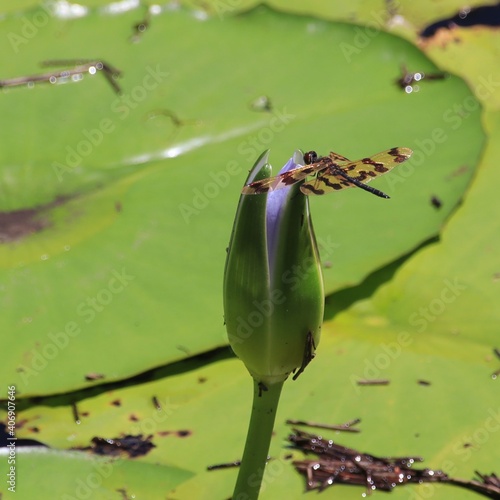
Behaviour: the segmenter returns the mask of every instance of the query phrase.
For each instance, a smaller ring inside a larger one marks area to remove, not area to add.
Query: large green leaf
[[[61,391],[81,386],[85,372],[103,373],[109,381],[225,343],[220,315],[220,285],[225,247],[244,173],[256,158],[240,149],[270,125],[270,114],[250,110],[248,105],[257,95],[268,94],[274,107],[297,115],[281,132],[273,134],[271,159],[276,166],[291,155],[290,144],[326,153],[330,148],[350,157],[363,156],[397,144],[421,151],[436,147],[424,160],[403,166],[373,184],[393,195],[388,202],[351,190],[312,201],[317,235],[322,244],[328,282],[330,311],[317,357],[297,382],[285,384],[262,498],[305,498],[303,480],[292,469],[285,444],[287,417],[337,423],[361,417],[360,435],[332,435],[338,442],[378,455],[422,455],[425,467],[442,468],[453,476],[470,480],[475,470],[498,473],[500,411],[493,372],[500,367],[491,350],[497,346],[498,300],[497,232],[498,96],[495,85],[486,96],[479,84],[500,79],[494,57],[498,40],[490,29],[457,30],[422,44],[422,48],[439,66],[466,79],[473,94],[456,78],[421,84],[420,92],[406,95],[392,83],[403,61],[411,71],[436,69],[410,44],[378,32],[363,49],[355,44],[366,28],[329,22],[334,19],[352,22],[372,20],[375,4],[360,2],[349,7],[317,2],[308,10],[325,21],[262,10],[200,23],[187,10],[154,16],[150,29],[135,46],[126,41],[141,10],[110,18],[99,11],[72,22],[54,20],[22,49],[26,57],[11,64],[17,74],[29,74],[40,59],[74,55],[74,47],[83,47],[127,71],[122,82],[127,93],[141,83],[146,65],[165,64],[173,78],[147,96],[122,122],[109,109],[116,97],[97,77],[67,86],[9,90],[1,103],[12,130],[5,129],[4,174],[10,190],[1,198],[3,211],[49,203],[64,195],[69,197],[42,214],[51,223],[43,231],[5,246],[2,329],[10,347],[1,378],[19,386],[20,396]],[[34,438],[60,449],[87,445],[93,436],[113,437],[128,433],[152,434],[157,448],[129,466],[175,467],[197,473],[168,496],[180,499],[226,498],[232,491],[236,470],[206,472],[206,465],[235,459],[241,456],[251,400],[252,384],[240,361],[218,357],[174,364],[156,373],[154,381],[113,387],[18,403],[18,436]],[[83,133],[111,115],[116,127],[78,168],[57,181],[52,162],[65,160],[65,146],[78,144]],[[402,2],[403,25],[382,24],[413,41],[424,25],[462,6],[450,1],[431,5]],[[135,276],[87,326],[76,308],[107,288],[114,269]],[[30,368],[30,349],[42,350],[56,341],[48,337],[72,321],[86,328],[76,337],[60,335],[61,349],[38,370],[15,373],[21,364]],[[390,498],[474,499],[477,495],[453,487],[420,485],[395,489]],[[216,194],[185,223],[179,211],[233,162],[237,162]],[[334,487],[321,494],[324,498],[359,498],[362,488]],[[187,122],[177,129],[165,115],[147,120],[148,112],[165,108],[173,110]],[[483,139],[479,124],[481,105],[487,109],[481,119],[490,140],[471,186]],[[391,383],[383,387],[359,387],[357,379],[384,377]],[[49,488],[57,478],[58,469],[35,479],[39,488]],[[186,148],[174,159],[158,160],[179,143]],[[161,485],[147,490],[147,499],[166,498]],[[358,48],[347,65],[341,42]],[[31,109],[35,119],[20,122],[18,109]],[[438,234],[433,243],[405,259],[404,255]],[[70,402],[76,401],[83,423],[75,424]],[[436,129],[444,130],[446,141],[431,141]],[[431,195],[444,202],[440,211],[430,206]],[[2,29],[19,29],[11,16]],[[68,482],[80,476],[67,465]],[[71,127],[69,102],[79,123]],[[161,412],[153,408],[153,395],[163,404]],[[37,126],[42,115],[51,127]],[[295,2],[280,6],[281,11],[294,8]],[[376,273],[371,273],[389,261],[394,263]]]
[[[431,71],[433,66],[415,48],[398,38],[380,33],[361,49],[358,45],[359,28],[259,9],[235,17],[200,19],[196,11],[167,9],[152,18],[150,27],[136,43],[131,43],[132,26],[145,15],[141,8],[114,15],[95,7],[82,17],[67,20],[54,16],[24,44],[14,46],[22,57],[11,60],[8,77],[31,74],[41,60],[99,56],[122,70],[123,97],[116,96],[104,78],[85,76],[83,82],[10,89],[2,97],[0,108],[4,123],[0,176],[3,186],[0,204],[8,224],[4,243],[0,248],[2,295],[2,331],[17,338],[0,373],[24,395],[54,393],[85,385],[85,374],[98,373],[113,381],[226,343],[221,314],[221,275],[236,201],[247,170],[265,147],[272,146],[271,161],[280,167],[298,146],[325,154],[331,149],[355,159],[398,145],[414,148],[414,159],[373,184],[392,195],[390,202],[356,189],[313,200],[312,208],[329,292],[359,282],[369,273],[434,237],[463,194],[479,154],[482,141],[478,108],[459,129],[445,117],[454,102],[466,99],[470,91],[456,78],[423,86],[421,92],[408,96],[394,83],[402,63]],[[11,15],[0,26],[3,34],[22,33],[24,18]],[[252,109],[251,103],[263,93],[271,98],[272,113]],[[441,211],[431,205],[433,194],[443,200]],[[460,166],[467,168],[463,176],[451,175]],[[27,12],[25,18],[39,14],[41,9]]]
[[[493,402],[494,388],[488,382],[487,365],[457,358],[458,347],[454,350],[436,349],[423,355],[419,348],[420,343],[432,342],[433,332],[429,329],[419,338],[412,334],[402,336],[397,327],[380,330],[374,322],[350,321],[347,316],[325,324],[324,336],[316,358],[297,381],[285,383],[270,454],[274,459],[270,463],[262,499],[302,498],[304,483],[290,463],[301,455],[286,448],[286,437],[292,429],[283,423],[288,417],[336,424],[361,417],[361,434],[327,434],[339,443],[378,455],[421,455],[425,460],[421,467],[441,468],[455,477],[470,479],[476,470],[490,472],[500,458],[497,435],[491,431],[499,426],[500,410]],[[241,361],[217,358],[210,365],[196,369],[196,362],[184,363],[166,373],[158,372],[154,381],[98,394],[87,393],[43,400],[41,404],[21,413],[22,426],[17,436],[34,438],[57,448],[88,446],[94,436],[110,438],[125,434],[151,435],[156,448],[146,455],[135,460],[140,463],[171,465],[196,472],[196,476],[177,488],[172,497],[178,499],[200,499],[227,498],[231,493],[237,470],[207,472],[206,466],[236,460],[241,456],[251,403],[252,383]],[[431,490],[436,498],[471,499],[476,497],[472,493],[449,486],[413,485],[395,489],[390,498],[403,499],[425,497]],[[321,494],[326,498],[357,499],[363,488],[335,487]],[[390,379],[390,385],[382,387],[359,387],[355,381],[367,377],[381,377]],[[68,401],[76,397],[81,424],[76,424]],[[165,498],[162,491],[147,497],[153,500]],[[428,380],[431,386],[418,385],[418,379]],[[161,404],[161,410],[156,409],[153,397]],[[471,403],[464,412],[464,399]]]
[[[159,498],[187,480],[194,475],[188,471],[169,466],[162,466],[131,461],[91,456],[83,452],[49,450],[41,447],[23,447],[17,449],[13,459],[12,454],[1,453],[2,462],[1,469],[4,477],[13,482],[6,487],[2,486],[2,498],[40,499],[59,498],[63,500],[72,500],[81,498],[114,499],[121,497],[120,489],[124,491],[128,498]],[[7,477],[9,470],[8,459],[13,460],[14,473]],[[47,477],[53,474],[57,470],[58,480],[47,481]]]
[[[413,330],[416,340],[427,330],[432,330],[432,339],[423,343],[418,342],[420,351],[433,352],[440,345],[446,345],[448,350],[456,350],[458,356],[475,363],[481,363],[490,358],[491,349],[498,345],[498,327],[500,315],[497,305],[500,298],[499,282],[500,276],[496,255],[500,245],[499,232],[499,204],[494,202],[496,198],[496,186],[500,179],[500,172],[497,161],[500,151],[499,145],[492,141],[486,150],[481,165],[481,169],[470,190],[466,202],[450,221],[442,235],[440,242],[424,250],[401,267],[394,280],[375,294],[372,301],[373,308],[382,316],[390,319],[393,325]],[[496,136],[500,131],[498,112],[488,112],[485,117],[485,123],[492,136]],[[487,212],[489,221],[484,222],[484,216]]]

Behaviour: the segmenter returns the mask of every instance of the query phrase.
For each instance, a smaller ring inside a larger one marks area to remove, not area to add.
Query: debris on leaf
[[[494,472],[490,475],[484,475],[475,470],[475,473],[479,479],[474,479],[471,481],[466,481],[458,479],[449,479],[450,483],[473,491],[489,498],[500,500],[500,479]]]
[[[118,438],[110,438],[94,437],[91,441],[91,445],[87,447],[73,448],[83,451],[89,451],[98,455],[117,456],[127,456],[130,458],[134,458],[145,455],[153,448],[157,446],[151,442],[152,435],[145,437],[141,434],[136,436],[128,435]]]
[[[355,426],[361,422],[361,418],[357,418],[342,424],[333,425],[301,420],[289,419],[286,422],[286,424],[291,425],[303,425],[305,426],[346,432],[361,432],[361,430]]]
[[[332,441],[293,428],[294,433],[288,437],[293,446],[307,454],[317,455],[317,459],[300,460],[292,462],[296,470],[305,476],[307,491],[317,489],[321,491],[334,484],[347,484],[365,486],[369,492],[378,489],[385,491],[391,491],[397,486],[408,483],[438,482],[445,481],[449,478],[445,473],[439,470],[411,468],[414,463],[424,461],[419,457],[378,457],[336,444]]]

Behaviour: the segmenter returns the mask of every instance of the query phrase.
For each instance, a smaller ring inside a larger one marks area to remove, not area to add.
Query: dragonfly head
[[[310,151],[304,154],[304,161],[306,165],[309,165],[315,163],[318,157],[317,153],[314,151]]]

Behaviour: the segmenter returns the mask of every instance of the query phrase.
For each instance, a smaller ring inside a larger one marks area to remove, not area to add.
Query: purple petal
[[[290,187],[284,188],[269,192],[267,196],[266,215],[267,240],[268,258],[270,276],[273,277],[273,272],[278,236],[282,210],[286,202]],[[297,150],[281,170],[278,175],[299,167],[303,164],[303,154]]]

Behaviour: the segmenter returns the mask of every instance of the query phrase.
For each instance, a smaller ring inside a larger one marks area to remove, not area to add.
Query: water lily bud
[[[256,195],[241,194],[227,256],[224,280],[224,314],[230,344],[234,352],[245,364],[253,378],[265,386],[285,380],[292,371],[302,367],[308,355],[307,349],[313,350],[318,344],[324,309],[324,291],[319,257],[310,216],[308,197],[301,194],[298,184]],[[247,183],[270,177],[271,169],[267,150],[257,161],[248,178]],[[302,154],[297,151],[279,173],[292,170],[304,164]]]

